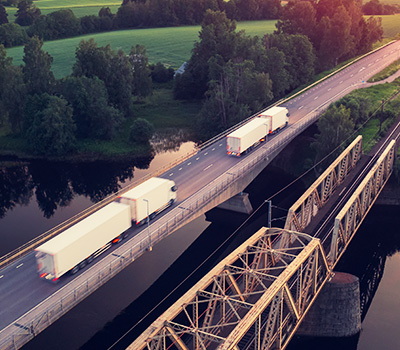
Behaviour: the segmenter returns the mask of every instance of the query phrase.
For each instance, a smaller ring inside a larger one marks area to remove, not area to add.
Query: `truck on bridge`
[[[93,213],[35,249],[37,268],[40,278],[55,282],[67,272],[74,274],[84,267],[113,244],[118,243],[128,236],[127,230],[134,225],[146,222],[163,210],[173,204],[176,199],[177,188],[174,181],[160,178],[152,178],[121,195],[118,199]]]
[[[227,135],[227,155],[239,156],[250,151],[262,142],[266,140],[267,135],[275,133],[286,126],[289,120],[289,113],[287,108],[275,106],[261,113],[255,118],[233,132]]]

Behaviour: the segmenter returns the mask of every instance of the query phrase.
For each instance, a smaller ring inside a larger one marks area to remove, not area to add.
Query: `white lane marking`
[[[299,110],[303,108],[305,106],[302,106],[298,108]]]
[[[207,152],[203,154],[205,155],[205,156],[209,153]]]
[[[181,171],[182,169],[182,167],[177,170]]]
[[[314,99],[314,100],[318,99],[318,97],[317,95]]]
[[[197,162],[199,159],[199,157],[197,157],[196,160]]]
[[[361,72],[367,68],[363,67],[358,71]]]
[[[215,148],[212,148],[212,151],[215,151]]]
[[[223,143],[219,144],[220,148],[223,144],[221,144]]]
[[[205,171],[212,167],[213,165],[214,164],[210,164],[210,165],[203,169],[203,171]]]
[[[23,267],[23,263],[22,263],[17,266],[16,267],[17,269],[21,267],[22,265]]]
[[[0,279],[4,277],[4,275],[2,275],[1,274]]]
[[[342,82],[341,80],[339,84],[342,84],[343,83],[343,79]]]
[[[353,75],[355,74],[351,74],[351,77],[355,76]]]
[[[170,177],[173,176],[173,173],[170,173],[169,175]]]
[[[332,88],[329,88],[328,91],[331,91]]]
[[[191,165],[191,163],[190,161],[187,165],[189,165],[187,166]]]
[[[385,53],[384,58],[387,57],[387,53],[386,55]]]

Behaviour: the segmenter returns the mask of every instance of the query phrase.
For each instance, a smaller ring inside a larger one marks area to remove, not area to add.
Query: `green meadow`
[[[102,7],[109,7],[112,13],[116,13],[122,2],[123,1],[107,0],[67,0],[63,1],[59,0],[35,0],[35,5],[40,9],[42,14],[46,15],[52,12],[62,9],[67,8],[71,9],[74,13],[76,17],[82,17],[88,15],[97,15]],[[15,15],[17,8],[13,7],[7,7],[8,17],[9,21],[14,21]]]
[[[384,31],[384,37],[387,38],[392,38],[396,36],[396,35],[400,33],[400,13],[395,15],[376,16],[382,18],[382,24]]]
[[[185,26],[181,27],[156,28],[115,31],[45,42],[42,49],[46,51],[54,58],[52,69],[56,77],[59,78],[70,74],[73,65],[75,61],[75,50],[81,40],[88,40],[92,37],[99,46],[104,46],[108,44],[115,50],[122,49],[125,53],[129,52],[131,47],[138,44],[146,47],[150,63],[155,63],[160,62],[175,69],[180,67],[182,63],[189,60],[195,42],[198,41],[200,26]],[[237,30],[245,30],[248,35],[255,36],[255,35],[262,36],[267,33],[272,33],[275,29],[275,21],[258,21],[240,22],[237,26]],[[13,57],[16,65],[21,64],[23,55],[23,47],[15,47],[7,49],[8,56]]]

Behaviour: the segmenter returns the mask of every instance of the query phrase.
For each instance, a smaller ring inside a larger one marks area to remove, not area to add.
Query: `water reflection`
[[[160,132],[156,132],[154,136],[153,136],[151,140],[151,144],[156,153],[161,153],[169,151],[178,151],[181,145],[186,142],[193,140],[193,136],[186,130],[173,128],[168,128]]]
[[[149,154],[148,156],[121,161],[106,162],[102,161],[79,163],[36,161],[21,164],[4,162],[0,163],[0,218],[4,217],[6,213],[17,205],[27,205],[35,194],[38,205],[45,218],[51,218],[59,207],[68,207],[76,196],[80,195],[90,198],[91,202],[96,202],[119,190],[122,183],[133,178],[135,168],[147,169],[155,154]]]
[[[33,194],[34,185],[32,183],[28,165],[19,165],[7,163],[4,167],[0,167],[0,218],[4,217],[7,211],[13,209],[17,205],[27,205]]]

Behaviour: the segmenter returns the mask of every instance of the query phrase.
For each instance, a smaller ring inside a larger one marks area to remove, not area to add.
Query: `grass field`
[[[121,5],[122,1],[110,0],[67,0],[63,1],[59,0],[38,0],[34,2],[39,9],[40,9],[42,14],[46,15],[52,12],[65,8],[70,8],[74,13],[76,17],[82,17],[88,15],[97,15],[102,7],[110,7],[112,13],[116,13],[118,9]],[[13,7],[7,7],[8,17],[9,21],[12,22],[14,21],[17,8]]]
[[[198,41],[198,37],[200,26],[187,26],[183,27],[157,28],[116,31],[104,33],[87,35],[83,36],[53,41],[49,41],[44,43],[43,49],[48,52],[54,59],[52,70],[57,78],[65,76],[71,73],[71,69],[75,61],[75,50],[81,40],[87,40],[92,37],[97,42],[98,46],[104,46],[110,43],[113,50],[122,49],[125,53],[129,52],[131,47],[138,44],[146,46],[150,63],[162,62],[164,64],[175,68],[179,68],[181,64],[189,59],[191,55],[191,51],[195,42]],[[246,33],[253,36],[256,35],[262,36],[275,30],[275,21],[253,21],[238,23],[238,30],[244,29]],[[13,57],[16,65],[21,64],[23,55],[23,47],[16,47],[7,49],[8,56]]]
[[[382,24],[384,31],[384,37],[387,38],[392,38],[396,36],[396,34],[400,33],[400,14],[395,14],[397,15],[376,16],[382,18]]]

